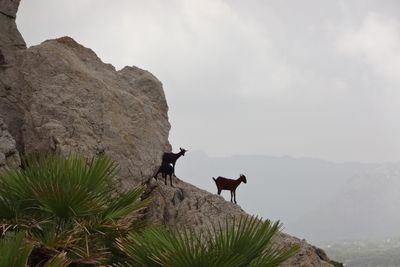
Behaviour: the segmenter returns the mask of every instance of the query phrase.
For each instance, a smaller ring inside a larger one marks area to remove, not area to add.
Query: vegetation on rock
[[[4,171],[0,176],[0,204],[1,232],[2,236],[8,236],[25,230],[27,242],[34,247],[29,259],[30,265],[35,265],[58,257],[61,253],[73,263],[78,264],[95,264],[107,263],[114,249],[114,239],[123,236],[131,230],[137,217],[133,216],[146,205],[148,201],[139,201],[144,188],[136,188],[120,193],[115,182],[116,165],[109,157],[97,157],[90,160],[77,156],[70,156],[66,158],[56,155],[32,157],[25,161],[24,168]]]
[[[127,238],[118,240],[118,244],[122,251],[126,252],[130,259],[127,263],[117,266],[139,266],[160,267],[165,266],[184,267],[191,266],[196,267],[205,266],[210,267],[261,266],[268,267],[277,266],[292,256],[297,252],[298,247],[294,246],[289,250],[272,246],[271,240],[279,230],[281,226],[278,222],[272,223],[270,220],[262,221],[254,217],[243,217],[238,220],[228,221],[227,219],[224,225],[219,225],[203,231],[195,232],[191,229],[186,228],[171,228],[169,229],[152,227],[140,232],[133,232],[129,234]]]
[[[0,231],[1,235],[0,252],[0,266],[96,266],[103,265],[126,266],[277,266],[296,252],[298,248],[284,249],[272,245],[271,240],[280,229],[280,224],[248,217],[231,222],[227,220],[225,225],[217,225],[206,231],[195,232],[187,228],[168,228],[161,226],[146,226],[140,219],[139,212],[149,203],[149,199],[139,200],[144,190],[140,187],[121,192],[116,177],[117,164],[105,155],[89,159],[74,155],[65,158],[59,155],[40,155],[24,160],[23,168],[3,170],[0,176]]]

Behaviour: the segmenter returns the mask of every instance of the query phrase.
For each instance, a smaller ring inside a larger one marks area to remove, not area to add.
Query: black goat
[[[232,197],[234,198],[234,202],[236,205],[236,189],[239,185],[242,182],[247,183],[246,176],[242,174],[241,174],[239,178],[235,180],[234,179],[230,179],[223,177],[220,176],[216,178],[213,177],[214,182],[215,181],[217,187],[218,193],[217,191],[218,195],[220,195],[222,190],[230,190],[231,194],[231,203],[232,201]]]
[[[172,187],[172,176],[174,169],[171,164],[165,164],[163,163],[158,170],[154,177],[157,181],[157,177],[159,173],[161,173],[165,180],[165,185],[167,185],[167,177],[169,174],[170,179],[170,183]]]
[[[180,152],[179,153],[165,152],[163,155],[162,161],[162,165],[167,164],[172,164],[173,170],[173,175],[176,176],[175,173],[175,169],[176,161],[180,158],[178,157],[184,156],[187,151],[186,149],[180,148]]]

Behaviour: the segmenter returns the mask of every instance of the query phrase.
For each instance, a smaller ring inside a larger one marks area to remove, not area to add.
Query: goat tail
[[[212,177],[215,182],[216,182],[216,178],[214,177]]]

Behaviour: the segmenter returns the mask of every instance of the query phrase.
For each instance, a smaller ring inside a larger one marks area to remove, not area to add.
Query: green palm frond
[[[112,180],[115,175],[114,171],[116,167],[114,162],[107,157],[100,157],[94,158],[89,161],[81,157],[72,155],[68,159],[55,155],[49,157],[42,157],[29,161],[29,168],[26,169],[23,174],[28,177],[33,196],[38,202],[42,209],[61,218],[69,218],[74,217],[89,216],[97,213],[104,209],[108,200],[111,196],[113,187],[111,185]]]
[[[4,207],[4,217],[32,212],[38,215],[38,211],[47,213],[60,218],[67,218],[85,216],[89,216],[97,213],[103,210],[106,206],[108,201],[111,197],[113,188],[112,184],[115,173],[116,165],[109,157],[100,157],[94,158],[89,161],[82,157],[72,155],[67,158],[57,155],[40,155],[35,157],[31,157],[26,160],[26,169],[21,169],[7,170],[0,175],[0,207]],[[9,203],[16,203],[12,207],[11,209]]]
[[[8,219],[15,218],[17,214],[16,207],[14,206],[18,206],[18,204],[12,201],[10,198],[4,197],[1,194],[0,196],[0,218],[6,218]],[[1,188],[1,184],[0,186]]]
[[[119,239],[117,243],[118,247],[127,254],[131,260],[118,266],[146,266],[150,267],[171,266],[177,267],[194,266],[192,267],[202,266],[215,267],[220,266],[229,267],[252,266],[263,266],[270,267],[277,266],[284,261],[292,256],[298,249],[298,247],[293,247],[288,249],[278,248],[272,245],[272,238],[280,231],[281,225],[277,222],[273,223],[269,220],[263,221],[253,217],[243,217],[232,222],[226,221],[225,225],[217,225],[206,231],[195,232],[186,228],[177,229],[152,228],[147,229],[142,232],[137,232],[131,233],[126,239]]]
[[[116,174],[117,164],[108,157],[104,156],[87,159],[81,156],[73,155],[66,157],[51,154],[47,155],[42,154],[29,157],[25,160],[23,169],[11,169],[0,172],[0,234],[25,230],[27,238],[35,247],[33,253],[34,265],[40,262],[44,253],[46,259],[55,257],[64,253],[73,264],[104,264],[110,257],[111,251],[115,251],[115,238],[124,237],[137,219],[135,215],[148,204],[149,200],[141,201],[141,196],[144,191],[143,187],[126,190],[121,194],[117,189]],[[57,257],[54,264],[61,261]]]
[[[60,253],[48,261],[42,266],[45,267],[66,267],[70,266],[71,262],[66,256],[66,253]]]
[[[293,255],[297,250],[297,246],[289,250],[272,246],[272,238],[280,231],[282,226],[278,221],[273,223],[269,220],[262,221],[254,217],[240,217],[238,222],[235,217],[232,224],[226,221],[224,226],[213,227],[209,235],[216,237],[210,243],[210,250],[215,251],[220,264],[231,261],[240,260],[243,264],[235,266],[277,266],[285,260]]]
[[[108,205],[106,209],[102,211],[101,216],[106,220],[111,220],[120,219],[125,217],[131,214],[139,211],[145,207],[150,203],[151,199],[147,199],[139,201],[141,197],[145,190],[145,187],[138,187],[134,189],[127,192],[121,193],[118,198],[114,198]]]
[[[0,241],[0,267],[11,267],[9,266],[18,267],[25,267],[28,261],[28,258],[32,250],[32,246],[26,243],[24,239],[25,232],[21,232],[13,236]]]

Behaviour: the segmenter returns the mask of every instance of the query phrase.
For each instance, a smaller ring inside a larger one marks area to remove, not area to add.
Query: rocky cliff
[[[160,162],[162,151],[169,150],[168,135],[170,127],[167,116],[168,107],[165,98],[161,82],[148,72],[135,67],[126,67],[119,71],[115,70],[113,66],[103,63],[92,50],[85,48],[67,36],[54,40],[50,40],[19,53],[17,60],[23,79],[27,85],[25,93],[29,95],[29,99],[25,104],[24,124],[22,134],[25,153],[40,150],[50,150],[68,153],[72,151],[88,155],[105,153],[120,163],[120,173],[124,180],[134,184],[139,182],[129,177],[148,177],[154,174],[154,169]]]
[[[151,178],[161,160],[162,153],[171,149],[168,140],[170,126],[167,115],[168,108],[161,82],[150,73],[135,67],[126,67],[118,71],[112,66],[101,61],[93,51],[80,45],[68,37],[46,41],[37,46],[27,48],[16,27],[15,19],[20,0],[0,0],[0,97],[0,167],[5,165],[14,166],[19,164],[19,156],[36,151],[57,151],[64,154],[78,152],[86,155],[103,154],[109,155],[119,163],[121,176],[126,186],[147,182],[148,188],[147,193],[155,199],[146,212],[146,218],[151,221],[169,224],[183,224],[198,227],[227,217],[246,214],[239,206],[226,202],[223,198],[199,189],[180,180],[175,182],[175,187],[164,186],[162,181],[157,182]],[[299,242],[302,246],[301,251],[284,266],[330,266],[324,253],[301,240],[282,234],[275,240],[276,244],[287,246]]]
[[[19,165],[19,157],[17,153],[16,146],[21,144],[21,133],[22,119],[24,113],[18,100],[22,91],[20,87],[19,71],[16,65],[16,54],[20,51],[25,50],[26,46],[24,41],[18,30],[15,22],[19,1],[0,0],[0,113],[2,118],[0,118],[2,126],[0,156],[3,160],[4,164],[9,162],[8,158],[13,157]],[[18,151],[22,151],[21,146]]]

